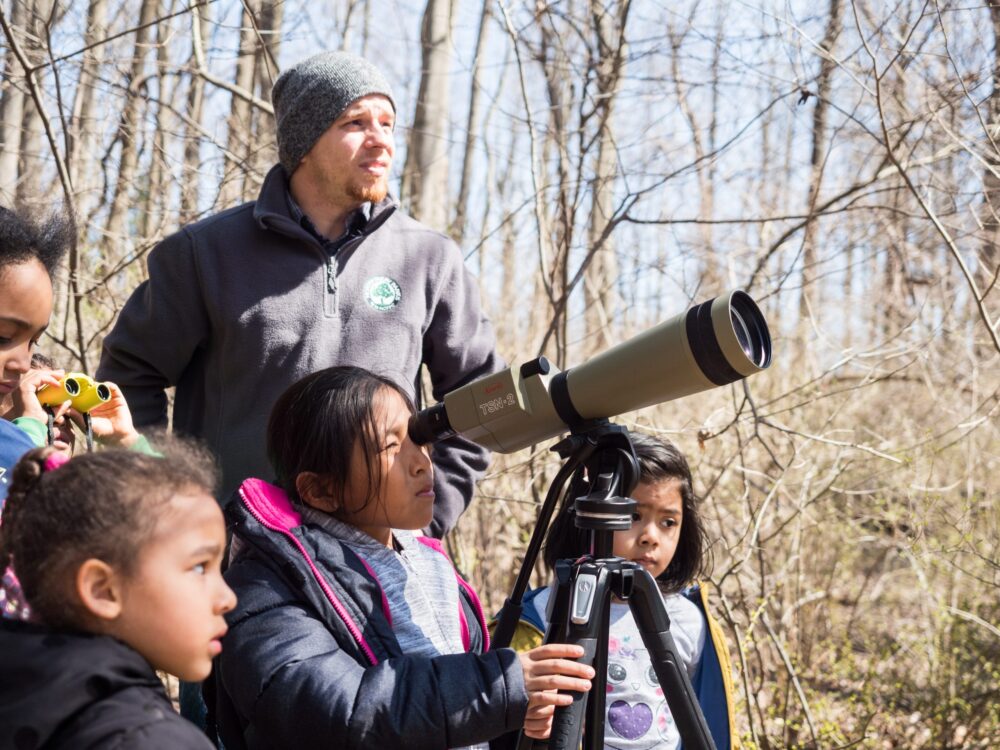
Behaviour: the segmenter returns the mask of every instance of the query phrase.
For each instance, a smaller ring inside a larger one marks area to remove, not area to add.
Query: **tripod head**
[[[574,430],[573,435],[582,437],[591,448],[573,476],[561,510],[553,523],[553,536],[567,540],[566,547],[573,547],[580,555],[587,551],[596,558],[609,557],[612,553],[614,531],[628,530],[632,525],[636,502],[629,496],[638,483],[640,474],[639,465],[629,432],[626,428],[603,420],[585,425]],[[566,458],[570,456],[561,450],[559,454]],[[558,451],[567,440],[555,447]],[[565,448],[574,449],[572,443]]]

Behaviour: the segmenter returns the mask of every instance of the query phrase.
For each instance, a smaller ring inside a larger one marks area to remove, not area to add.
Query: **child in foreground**
[[[639,483],[631,494],[638,504],[631,530],[615,532],[613,554],[640,564],[657,580],[671,624],[671,633],[681,662],[687,671],[718,750],[729,750],[735,737],[732,710],[732,685],[728,651],[721,630],[706,606],[704,588],[691,585],[703,569],[705,537],[690,470],[685,456],[672,444],[635,431],[631,435],[640,469]],[[680,747],[680,736],[627,603],[613,599],[611,603],[604,747],[619,750]],[[571,514],[563,510],[553,523],[546,538],[544,560],[551,569],[559,559],[576,559],[586,548],[586,533],[576,528]],[[525,596],[524,613],[511,643],[520,650],[541,644],[547,624],[546,614],[551,588],[539,588]]]
[[[233,527],[235,552],[225,577],[239,597],[224,652],[218,661],[218,725],[226,750],[269,747],[316,748],[401,748],[427,750],[475,746],[523,726],[533,737],[547,737],[553,706],[569,704],[571,696],[555,690],[588,690],[593,670],[572,660],[584,653],[579,646],[545,645],[520,655],[510,648],[490,651],[479,599],[457,574],[439,543],[412,533],[430,524],[434,499],[433,472],[427,449],[411,442],[406,428],[413,409],[404,392],[390,380],[355,367],[334,367],[305,377],[285,392],[273,407],[268,430],[268,449],[279,487],[253,479],[245,481],[226,511]]]
[[[0,737],[12,747],[43,747],[49,750],[101,747],[127,749],[212,748],[207,738],[175,712],[154,669],[192,681],[205,679],[227,628],[223,615],[235,605],[234,595],[222,579],[220,565],[225,545],[225,530],[221,512],[211,493],[215,477],[204,458],[175,448],[162,459],[119,449],[67,458],[52,448],[30,450],[16,466],[0,529],[0,568],[14,561],[33,614],[33,622],[0,621],[0,644],[6,678],[0,682]]]

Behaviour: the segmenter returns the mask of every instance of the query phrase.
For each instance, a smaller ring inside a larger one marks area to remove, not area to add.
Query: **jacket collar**
[[[318,241],[297,222],[291,213],[287,198],[289,187],[288,178],[283,167],[279,163],[269,171],[265,178],[253,211],[254,220],[263,230],[272,230],[288,236],[307,239],[314,243]],[[384,223],[398,208],[398,203],[389,195],[380,202],[372,206],[368,221],[361,230],[361,236],[370,235]]]
[[[399,648],[387,619],[371,616],[381,609],[381,587],[368,576],[360,559],[326,533],[318,533],[306,523],[283,489],[259,479],[251,478],[243,482],[226,509],[228,521],[233,524],[234,535],[258,550],[256,556],[286,580],[287,584],[310,602],[317,613],[324,613],[331,627],[338,620],[368,662],[373,665],[385,658],[399,654]],[[257,607],[237,592],[240,599],[235,610],[227,618],[231,626]],[[242,547],[230,564],[230,571],[238,567],[243,552]]]
[[[37,735],[40,748],[73,717],[91,705],[128,688],[142,688],[152,690],[165,697],[163,686],[150,665],[138,652],[111,637],[55,630],[36,624],[5,620],[0,623],[0,651],[3,655],[5,679],[0,680],[0,727],[30,727]]]

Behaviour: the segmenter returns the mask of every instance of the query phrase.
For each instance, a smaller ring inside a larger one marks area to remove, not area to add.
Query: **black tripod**
[[[548,744],[519,735],[517,750],[546,746],[555,750],[578,750],[582,737],[584,750],[596,750],[604,746],[607,665],[611,596],[627,601],[686,750],[716,750],[687,674],[680,663],[659,589],[649,572],[636,563],[613,556],[613,532],[630,529],[636,504],[629,496],[638,481],[638,465],[627,429],[601,421],[580,425],[553,448],[566,461],[550,487],[513,589],[500,614],[493,641],[496,648],[508,646],[523,611],[522,599],[556,503],[567,480],[572,479],[566,498],[576,497],[572,510],[575,527],[585,531],[586,547],[575,560],[560,560],[555,567],[556,589],[550,601],[545,643],[576,643],[585,649],[580,661],[592,666],[596,673],[590,693],[572,693],[573,704],[557,708]]]

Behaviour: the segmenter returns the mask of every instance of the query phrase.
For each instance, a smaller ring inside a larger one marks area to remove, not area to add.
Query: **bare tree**
[[[0,97],[0,164],[0,192],[9,200],[14,198],[21,173],[19,169],[25,101],[25,93],[20,82],[26,74],[9,43],[5,47],[2,97]],[[30,3],[14,3],[11,18],[11,27],[14,33],[21,33],[27,24],[26,20],[31,8]]]
[[[998,10],[993,7],[905,0],[892,4],[836,0],[821,4],[643,3],[614,0],[459,5],[451,0],[339,0],[321,7],[301,0],[249,0],[236,6],[195,0],[8,1],[0,5],[4,44],[0,104],[0,187],[3,203],[66,204],[79,219],[79,238],[57,283],[57,307],[42,346],[69,368],[90,368],[116,312],[144,275],[145,252],[181,224],[253,197],[274,153],[270,88],[278,69],[316,50],[345,46],[393,63],[383,67],[399,91],[421,70],[415,128],[396,134],[408,155],[401,191],[419,217],[462,240],[496,325],[501,353],[513,363],[540,352],[567,368],[732,285],[751,290],[771,322],[775,362],[766,374],[616,418],[675,441],[691,459],[714,563],[705,583],[734,654],[737,733],[746,745],[761,748],[894,746],[925,750],[1000,747],[1000,724],[995,709],[1000,577],[1000,309],[998,305]],[[545,445],[510,456],[498,455],[450,544],[493,610],[500,605],[557,462]],[[453,131],[463,160],[449,160]]]
[[[135,39],[129,73],[124,87],[126,92],[125,105],[121,113],[116,139],[119,147],[119,164],[116,175],[114,191],[105,227],[105,235],[112,246],[121,243],[125,238],[126,216],[133,192],[139,159],[139,131],[144,103],[140,89],[144,87],[148,56],[155,31],[152,23],[158,14],[160,5],[159,0],[141,0],[139,12],[139,24],[135,32]]]
[[[616,97],[625,73],[624,66],[627,53],[625,34],[631,3],[626,0],[608,8],[597,0],[591,0],[590,13],[595,42],[591,50],[594,57],[591,66],[594,81],[593,108],[582,116],[581,120],[592,118],[596,121],[593,138],[593,175],[591,179],[592,202],[588,241],[591,260],[584,274],[584,296],[586,333],[589,342],[599,350],[607,348],[614,341],[610,323],[616,316],[613,285],[618,276],[614,246],[607,232],[615,212],[618,162],[612,125]]]
[[[441,197],[448,194],[449,95],[451,60],[451,29],[454,0],[427,0],[421,28],[422,63],[420,85],[400,193],[415,217],[433,227],[444,230],[448,223],[448,205]]]

